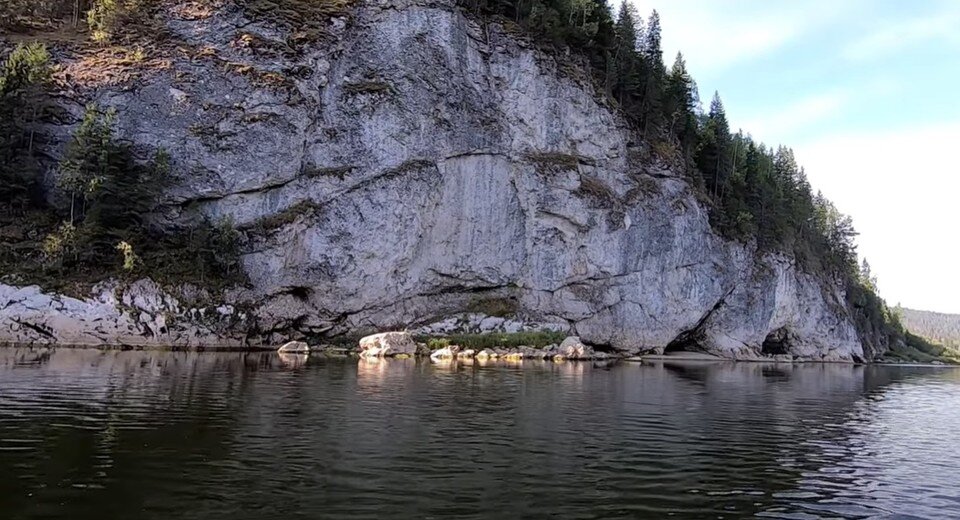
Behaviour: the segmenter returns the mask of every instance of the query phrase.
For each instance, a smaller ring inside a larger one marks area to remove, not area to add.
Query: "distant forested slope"
[[[955,348],[960,346],[960,314],[950,314],[901,308],[895,310],[901,315],[903,324],[913,333]]]

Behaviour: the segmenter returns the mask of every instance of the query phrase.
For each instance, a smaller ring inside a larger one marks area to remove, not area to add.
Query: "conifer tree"
[[[0,200],[8,209],[17,206],[22,210],[28,202],[37,181],[37,166],[33,159],[34,135],[32,127],[40,118],[44,109],[43,92],[51,74],[49,53],[41,43],[19,44],[0,68]]]
[[[665,81],[665,67],[662,60],[660,19],[658,13],[655,9],[651,14],[646,28],[643,49],[643,57],[644,69],[642,75],[643,79],[642,98],[642,119],[641,128],[644,136],[651,136],[655,129],[662,128],[663,124],[663,92]]]
[[[643,52],[649,62],[654,66],[658,65],[663,70],[663,61],[661,45],[661,25],[659,13],[653,9],[648,21],[644,36]]]
[[[698,129],[696,116],[699,105],[699,98],[695,82],[689,74],[682,54],[678,52],[667,79],[664,107],[665,118],[669,126],[667,134],[676,138],[687,167],[691,166],[692,159],[696,144]]]
[[[615,69],[614,92],[617,99],[626,112],[632,112],[636,93],[641,89],[640,65],[640,58],[636,50],[639,40],[638,23],[639,19],[632,4],[624,0],[619,10],[615,30],[616,38],[613,56]]]
[[[711,103],[710,110],[704,124],[704,128],[697,160],[697,164],[703,174],[709,190],[716,198],[722,198],[724,185],[732,170],[732,146],[728,123],[723,105],[718,93],[715,93]]]

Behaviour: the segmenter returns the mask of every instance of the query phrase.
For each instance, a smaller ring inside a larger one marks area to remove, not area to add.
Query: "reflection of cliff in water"
[[[163,518],[187,508],[198,518],[213,514],[241,518],[315,511],[329,517],[374,516],[402,512],[412,518],[444,515],[533,516],[564,504],[572,510],[635,516],[679,512],[679,516],[744,515],[780,508],[795,493],[812,485],[809,476],[831,468],[838,457],[857,456],[856,446],[874,426],[874,402],[917,382],[960,378],[960,372],[824,364],[768,365],[746,363],[619,365],[605,371],[588,363],[433,364],[425,360],[370,360],[284,359],[272,353],[186,353],[77,350],[35,351],[0,349],[0,466],[20,472],[0,476],[0,510],[22,512],[37,502],[28,493],[69,504],[74,517],[129,516]],[[20,439],[26,452],[2,449]]]

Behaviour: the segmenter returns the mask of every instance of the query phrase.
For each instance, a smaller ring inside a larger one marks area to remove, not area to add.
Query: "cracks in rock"
[[[11,320],[17,324],[28,329],[32,330],[37,333],[43,337],[55,342],[56,339],[51,330],[41,325],[36,324],[16,319]]]
[[[371,177],[360,180],[355,184],[337,192],[332,194],[330,198],[336,198],[345,194],[360,190],[365,188],[380,180],[388,180],[399,177],[407,173],[421,169],[432,168],[438,172],[439,170],[437,163],[428,159],[412,159],[402,163],[396,167],[383,170]]]
[[[466,296],[490,293],[500,290],[514,288],[508,284],[495,284],[482,286],[468,286],[464,285],[448,286],[432,291],[425,291],[393,301],[388,304],[376,304],[341,312],[326,319],[331,325],[322,328],[320,335],[344,327],[347,321],[356,316],[378,312],[393,307],[402,306],[413,300],[421,298],[428,298],[446,295],[462,295]],[[282,332],[291,328],[297,329],[296,317],[294,320],[287,320],[282,324],[263,332],[269,333],[274,332]],[[453,279],[460,279],[452,275],[446,275],[436,272],[437,275]]]
[[[654,173],[644,170],[632,172],[633,175],[649,177],[659,179],[667,179],[678,180],[678,175],[659,173]]]
[[[25,299],[17,299],[19,300],[10,299],[0,310],[5,310],[11,307],[12,306],[25,303]],[[30,309],[33,310],[38,310],[36,309]]]
[[[552,221],[556,225],[550,226],[571,235],[575,235],[578,233],[584,233],[589,230],[589,226],[575,221],[571,217],[548,210],[539,209],[536,214],[541,217],[548,217],[544,220]],[[573,227],[572,231],[568,226]]]
[[[474,292],[490,290],[502,288],[510,288],[509,284],[498,283],[493,281],[480,279],[466,280],[456,275],[445,273],[432,268],[427,271],[439,277],[450,280],[454,280],[460,282],[460,284],[443,288],[435,292],[423,293],[427,295],[435,295],[459,292]],[[483,285],[468,286],[464,284],[471,282],[477,282],[487,284]]]
[[[475,149],[453,154],[444,157],[439,161],[445,161],[464,157],[483,156],[491,156],[502,157],[508,159],[512,159],[509,155],[502,152],[485,150],[483,149]]]
[[[219,195],[209,195],[192,198],[183,201],[178,204],[180,207],[198,203],[210,202],[224,199],[233,196],[250,194],[263,192],[267,192],[283,188],[301,177],[297,175],[289,179],[266,185],[232,192]]]
[[[559,291],[570,288],[574,286],[588,284],[595,282],[608,282],[615,281],[619,279],[626,278],[640,274],[643,271],[630,271],[630,272],[619,274],[602,274],[578,279],[564,283],[563,284],[552,289],[544,289],[544,290],[553,294]]]

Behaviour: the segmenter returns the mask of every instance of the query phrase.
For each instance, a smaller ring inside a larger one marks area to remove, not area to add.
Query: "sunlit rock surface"
[[[13,287],[0,288],[0,339],[17,342],[84,343],[244,344],[254,341],[389,330],[397,326],[428,326],[491,304],[505,309],[508,317],[476,328],[514,333],[530,322],[578,335],[584,342],[634,353],[690,348],[737,360],[787,354],[809,359],[842,360],[866,358],[837,286],[800,272],[790,257],[756,255],[752,245],[725,241],[712,232],[706,212],[683,177],[655,159],[575,65],[549,55],[495,23],[486,25],[466,17],[447,0],[428,1],[364,2],[351,19],[330,20],[332,41],[285,55],[257,52],[234,43],[245,33],[267,42],[284,40],[284,32],[263,22],[250,22],[238,9],[222,8],[208,18],[187,20],[165,13],[167,28],[189,48],[206,50],[207,58],[171,57],[171,66],[130,88],[101,88],[92,95],[102,105],[118,109],[119,133],[145,153],[162,146],[171,152],[177,178],[159,221],[230,217],[241,229],[273,216],[274,227],[248,232],[242,261],[252,285],[225,294],[224,301],[252,310],[244,320],[206,325],[156,287],[136,293],[156,299],[162,310],[131,313],[122,302],[102,292],[80,301]],[[66,125],[48,128],[56,157],[73,127]],[[269,72],[287,78],[279,87],[256,79]],[[239,74],[224,63],[242,64],[261,74]],[[136,302],[132,307],[154,309],[154,303]],[[79,115],[82,103],[67,107]]]

